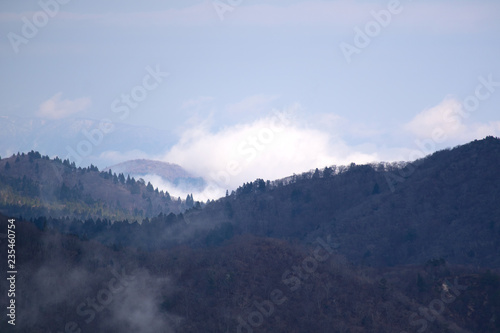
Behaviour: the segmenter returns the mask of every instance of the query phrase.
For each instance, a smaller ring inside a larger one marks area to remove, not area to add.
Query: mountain
[[[160,176],[166,180],[172,182],[176,179],[181,178],[188,178],[193,176],[188,172],[178,165],[159,161],[148,160],[144,159],[139,159],[135,160],[132,160],[120,163],[104,169],[103,171],[114,170],[112,171],[123,173],[128,173],[132,175],[140,175],[155,174]]]
[[[206,206],[204,210],[191,215],[185,214],[193,224],[204,224],[207,219],[234,224],[242,232],[268,237],[299,240],[308,244],[321,235],[331,235],[339,251],[355,263],[376,266],[389,266],[407,264],[417,264],[440,258],[458,264],[496,268],[500,268],[500,178],[498,171],[500,164],[500,139],[489,137],[449,150],[439,151],[423,159],[407,163],[393,164],[353,165],[313,171],[282,180],[267,182],[260,180],[242,185],[233,195]]]
[[[145,217],[141,224],[121,221],[119,216],[68,218],[33,209],[31,221],[16,219],[16,253],[20,272],[18,282],[18,332],[76,331],[113,332],[385,332],[500,332],[500,175],[500,138],[488,137],[451,149],[442,150],[416,161],[327,167],[272,181],[260,179],[243,184],[230,195],[203,205],[189,200],[174,209]],[[18,212],[33,206],[29,200],[39,200],[44,196],[52,208],[80,203],[82,197],[58,195],[57,189],[69,188],[79,180],[95,189],[84,194],[99,193],[99,202],[105,203],[104,189],[109,187],[112,199],[122,191],[127,198],[132,194],[127,179],[113,184],[113,172],[99,172],[96,167],[77,168],[68,161],[52,160],[31,152],[0,160],[1,194]],[[126,207],[157,198],[148,194],[153,186],[142,184]],[[0,211],[0,230],[8,230],[10,212]],[[5,279],[0,285],[0,294],[6,295],[10,286]],[[62,181],[56,182],[52,166],[60,167]],[[7,242],[7,235],[0,232],[0,243]],[[11,328],[2,320],[0,332]],[[0,306],[8,306],[5,297],[0,299]],[[54,194],[49,191],[52,182]]]
[[[500,178],[497,173],[500,162],[500,139],[491,137],[449,150],[444,150],[410,163],[334,166],[275,181],[258,180],[244,184],[229,196],[210,202],[202,209],[197,205],[177,217],[165,214],[150,219],[139,229],[129,226],[122,228],[120,232],[110,229],[102,231],[94,236],[112,246],[116,242],[122,246],[127,244],[149,249],[166,248],[183,244],[198,247],[216,245],[236,235],[251,234],[256,236],[299,241],[307,245],[321,235],[331,235],[337,249],[350,260],[358,264],[380,267],[408,264],[418,264],[441,259],[456,264],[500,268]],[[48,227],[53,223],[56,229],[60,222],[49,222]],[[85,234],[95,234],[90,230],[85,230]]]
[[[189,207],[181,200],[173,200],[168,193],[154,189],[150,183],[146,184],[142,181],[109,171],[105,172],[92,165],[86,168],[77,167],[68,160],[52,159],[37,152],[31,151],[6,158],[0,159],[0,212],[13,216],[22,216],[26,218],[35,218],[41,216],[84,219],[89,218],[106,218],[112,221],[128,219],[133,220],[141,220],[146,217],[152,217],[160,214],[179,213]]]
[[[355,265],[333,249],[327,237],[322,237],[314,244],[307,246],[273,238],[243,235],[211,248],[174,247],[166,251],[141,251],[132,247],[110,248],[91,240],[82,240],[74,236],[39,230],[30,222],[15,220],[17,237],[16,250],[19,273],[16,280],[16,330],[3,319],[0,323],[0,331],[28,333],[57,332],[106,332],[111,333],[160,332],[173,333],[208,332],[417,332],[499,332],[498,315],[500,308],[500,276],[490,271],[436,262],[426,264],[374,269]],[[7,217],[0,214],[0,228],[7,231]],[[0,292],[5,296],[9,287],[5,279],[0,284]],[[8,297],[1,297],[0,306],[7,308]],[[0,244],[7,241],[0,238]]]
[[[148,176],[159,176],[163,182],[170,184],[174,187],[181,189],[186,193],[203,191],[206,183],[202,177],[195,177],[180,166],[176,164],[144,159],[138,159],[123,162],[104,169],[104,171],[110,170],[132,176],[136,178],[148,178]]]

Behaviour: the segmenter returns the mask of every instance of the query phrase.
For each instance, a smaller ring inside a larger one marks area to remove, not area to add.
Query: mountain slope
[[[77,168],[67,160],[63,161],[57,158],[52,160],[33,151],[27,154],[21,154],[0,160],[0,212],[14,216],[22,215],[27,218],[43,216],[79,218],[107,218],[111,220],[138,219],[155,216],[161,213],[167,214],[171,212],[178,213],[186,208],[185,204],[179,200],[173,201],[168,194],[154,189],[151,184],[145,184],[132,178],[127,178],[122,174],[117,175],[110,172],[99,172],[97,168],[93,166],[86,168]]]
[[[308,242],[320,235],[331,234],[341,251],[351,260],[375,265],[416,264],[432,259],[442,258],[457,263],[500,268],[500,178],[497,173],[500,162],[500,140],[490,137],[452,149],[441,151],[401,168],[391,169],[384,165],[367,166],[351,166],[340,174],[321,178],[311,173],[286,186],[259,187],[258,181],[240,188],[235,195],[217,202],[215,207],[206,207],[206,215],[211,209],[221,219],[233,223],[243,230],[256,234],[284,238],[298,238]],[[394,192],[390,191],[391,180],[399,176]]]
[[[319,236],[330,234],[338,251],[355,263],[380,267],[408,264],[423,264],[429,261],[442,259],[452,263],[500,269],[500,178],[497,173],[500,162],[500,139],[489,138],[449,150],[444,150],[410,164],[387,165],[383,164],[328,168],[327,170],[305,173],[288,179],[269,182],[261,180],[245,184],[231,195],[209,203],[202,209],[195,207],[178,216],[163,215],[150,219],[140,227],[124,226],[120,231],[112,229],[101,230],[97,235],[88,229],[85,234],[92,234],[110,244],[117,242],[122,245],[124,240],[131,245],[149,249],[171,247],[182,243],[197,247],[215,246],[239,234],[252,234],[256,236],[299,241],[307,245]],[[397,184],[390,183],[397,178]]]
[[[276,239],[246,235],[237,237],[216,247],[199,249],[182,246],[163,251],[144,252],[125,247],[119,251],[88,240],[83,241],[74,236],[38,230],[30,223],[18,219],[15,223],[19,239],[16,246],[20,273],[17,277],[17,312],[16,333],[61,332],[70,322],[83,331],[119,333],[146,332],[298,332],[414,332],[418,330],[433,332],[497,332],[500,328],[496,315],[500,309],[500,278],[491,272],[446,264],[409,266],[377,269],[355,266],[332,248],[327,236],[309,247]],[[7,218],[0,214],[0,229],[7,230]],[[11,328],[4,319],[0,324],[0,330],[9,332]],[[6,281],[0,283],[0,292],[6,296],[8,287]],[[0,305],[6,307],[7,297],[2,297]]]
[[[16,221],[16,252],[20,272],[17,283],[19,332],[60,332],[70,323],[83,331],[108,332],[370,332],[500,332],[500,269],[499,260],[500,218],[499,191],[500,139],[490,137],[452,149],[437,152],[421,160],[408,163],[329,167],[274,181],[259,180],[244,184],[232,194],[202,207],[198,204],[182,213],[161,214],[144,220],[142,224],[114,222],[100,218],[85,221],[37,216],[33,222]],[[62,184],[80,194],[98,193],[100,202],[109,204],[105,195],[114,197],[131,190],[131,185],[105,172],[98,172],[95,167],[73,168],[68,161],[50,160],[33,152],[0,161],[1,196],[17,194],[9,203],[28,209],[27,200],[45,200],[49,205],[79,204],[82,198],[61,196]],[[148,198],[148,186],[141,184],[139,195],[131,195],[138,205]],[[78,190],[78,180],[92,187],[92,191]],[[0,214],[0,229],[7,230],[7,218]],[[6,279],[0,285],[0,293],[6,295],[8,287]],[[8,330],[6,322],[1,321],[0,331]],[[0,231],[0,243],[8,241]],[[0,299],[0,306],[6,306],[6,297]],[[110,187],[108,194],[102,187]]]

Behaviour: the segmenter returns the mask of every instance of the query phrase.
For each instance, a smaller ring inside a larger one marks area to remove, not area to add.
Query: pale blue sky
[[[0,67],[0,115],[61,119],[81,118],[104,119],[168,131],[179,142],[153,154],[146,152],[142,155],[187,164],[182,166],[200,173],[222,169],[228,160],[238,159],[237,145],[246,139],[235,134],[242,128],[259,132],[255,126],[273,115],[273,110],[293,110],[293,120],[283,135],[294,133],[295,137],[283,137],[283,145],[303,135],[311,146],[323,147],[315,153],[322,158],[285,158],[278,164],[290,166],[279,171],[264,169],[271,163],[262,156],[244,166],[242,171],[231,179],[231,185],[258,175],[256,170],[271,178],[325,164],[341,164],[350,160],[359,161],[408,159],[411,151],[417,149],[416,140],[430,139],[436,126],[446,132],[446,140],[436,143],[436,148],[451,146],[490,134],[499,136],[500,130],[500,87],[496,86],[473,112],[455,119],[455,127],[442,121],[443,109],[455,114],[465,113],[460,103],[475,91],[482,78],[500,82],[500,3],[496,1],[401,0],[385,27],[380,25],[367,47],[360,47],[348,63],[341,50],[341,42],[355,46],[355,27],[363,30],[375,21],[372,12],[388,11],[397,1],[353,1],[343,0],[321,1],[158,1],[64,1],[44,25],[39,1],[21,1],[3,1],[0,5]],[[122,120],[111,108],[114,100],[140,86],[148,72],[147,67],[170,73]],[[106,139],[85,159],[103,166],[112,162],[105,152],[114,152],[115,160],[141,156],[141,148],[133,152],[106,146]],[[23,38],[23,17],[32,23],[34,15],[40,20],[37,34],[14,47],[9,38]],[[216,3],[241,3],[219,17]],[[205,156],[198,150],[202,141],[219,145]],[[269,151],[286,149],[275,141],[269,144]],[[309,156],[310,150],[306,145],[305,152],[298,151],[294,154]],[[231,156],[221,155],[219,151],[233,152]],[[42,0],[41,3],[53,3],[57,0]]]

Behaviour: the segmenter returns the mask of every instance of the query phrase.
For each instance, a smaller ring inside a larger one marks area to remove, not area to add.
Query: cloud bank
[[[379,156],[375,153],[366,153],[364,149],[358,149],[349,146],[339,138],[327,132],[305,126],[296,117],[296,113],[301,107],[297,104],[280,111],[275,110],[268,115],[246,124],[237,124],[215,132],[211,130],[208,122],[203,122],[183,133],[179,142],[170,149],[164,156],[162,160],[181,165],[193,174],[204,177],[207,182],[219,188],[216,192],[218,196],[223,195],[226,189],[234,189],[245,182],[252,181],[257,178],[276,179],[309,170],[316,167],[323,167],[334,164],[346,164],[351,162],[366,163],[377,160]]]

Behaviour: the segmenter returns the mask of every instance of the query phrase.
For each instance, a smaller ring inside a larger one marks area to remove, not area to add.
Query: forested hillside
[[[455,148],[439,151],[418,161],[367,165],[331,166],[272,181],[260,179],[244,184],[226,197],[202,205],[191,200],[180,203],[140,182],[107,172],[99,172],[95,167],[75,168],[67,161],[52,161],[33,152],[0,160],[3,206],[29,218],[16,220],[18,283],[19,312],[17,331],[26,332],[160,332],[500,332],[500,176],[500,139],[490,137]],[[81,214],[65,210],[79,204],[89,211]],[[0,230],[7,230],[7,218],[6,213],[0,217]],[[157,203],[157,210],[148,211],[142,204]],[[0,294],[6,293],[6,284],[1,284]],[[142,208],[142,219],[133,210]],[[85,202],[87,194],[95,201]],[[2,321],[1,332],[8,327]]]
[[[181,245],[166,250],[144,251],[127,247],[109,248],[97,242],[52,232],[41,232],[30,222],[16,221],[19,275],[17,282],[17,323],[14,330],[3,320],[0,325],[0,331],[33,333],[64,332],[68,327],[77,332],[107,332],[111,333],[154,332],[363,332],[498,332],[500,328],[498,317],[500,310],[500,277],[485,269],[476,269],[435,261],[420,265],[406,265],[387,268],[372,268],[361,265],[354,265],[335,249],[328,237],[320,238],[309,246],[273,238],[242,235],[209,248],[197,248]],[[6,230],[7,218],[0,216],[0,229]],[[1,283],[0,292],[6,294],[6,283]],[[6,308],[5,297],[0,299],[0,306]]]
[[[189,207],[181,198],[171,198],[169,194],[154,188],[152,184],[145,184],[143,180],[137,180],[121,173],[117,174],[111,171],[101,172],[94,166],[76,168],[69,160],[51,159],[47,156],[42,156],[37,152],[32,151],[26,154],[21,153],[0,160],[0,211],[11,216],[21,216],[27,218],[34,218],[42,216],[65,217],[81,219],[94,218],[106,218],[112,220],[141,220],[146,217],[156,216],[160,213],[179,213]]]
[[[166,248],[180,244],[195,246],[212,246],[241,233],[311,243],[317,236],[330,235],[339,251],[356,263],[373,266],[388,266],[404,264],[419,264],[435,259],[442,259],[457,264],[500,268],[500,195],[500,178],[497,173],[500,162],[500,140],[492,137],[450,150],[445,150],[411,163],[365,165],[333,166],[274,181],[257,180],[243,185],[227,197],[208,203],[203,209],[194,207],[180,215],[162,214],[145,220],[142,226],[127,223],[111,227],[112,220],[87,221],[38,218],[34,221],[39,227],[66,231],[85,237],[95,238],[109,245],[130,245],[145,249]]]

